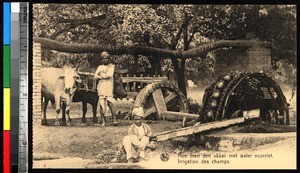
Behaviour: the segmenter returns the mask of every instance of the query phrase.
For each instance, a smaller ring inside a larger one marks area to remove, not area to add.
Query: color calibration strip
[[[10,16],[11,8],[10,3],[5,2],[4,4],[3,2],[3,81],[3,107],[4,105],[3,114],[3,125],[4,129],[3,134],[3,142],[4,140],[3,147],[3,173],[11,173],[10,152],[10,112],[11,108],[10,103],[10,38],[11,40],[10,34],[11,36],[10,29]]]
[[[28,35],[29,3],[27,2],[21,2],[20,5],[20,41],[19,50],[20,54],[19,73],[19,125],[19,140],[18,147],[19,145],[18,152],[18,172],[21,173],[27,173],[28,171],[28,44]]]
[[[11,96],[10,100],[11,102],[11,112],[10,121],[11,127],[10,131],[11,141],[11,146],[10,150],[11,154],[10,160],[11,158],[11,171],[18,170],[18,154],[19,148],[18,150],[19,136],[19,84],[20,76],[19,72],[20,54],[20,3],[16,2],[11,2],[11,17],[10,15],[11,20],[10,27],[11,31],[10,52],[10,57],[11,79],[10,77],[11,84],[10,88]]]
[[[4,152],[3,155],[3,173],[10,173],[12,170],[12,165],[17,167],[19,172],[23,173],[28,173],[28,94],[28,3],[26,2],[4,2],[3,5],[3,80],[4,87],[3,90],[3,128],[3,145]],[[16,105],[12,110],[11,105]]]

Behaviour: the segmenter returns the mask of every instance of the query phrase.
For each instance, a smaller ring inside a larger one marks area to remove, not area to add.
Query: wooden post
[[[290,125],[290,119],[289,115],[290,117],[288,107],[286,111],[285,110],[286,114],[286,120],[285,125]]]
[[[140,82],[139,89],[139,91],[143,89],[143,87],[144,83],[142,82]],[[143,74],[140,74],[140,77],[143,77]]]
[[[187,126],[187,122],[186,117],[183,117],[182,126],[182,127],[186,127]]]
[[[286,111],[283,111],[282,118],[282,123],[285,124],[286,122]]]
[[[162,113],[166,111],[167,111],[166,105],[164,99],[162,91],[160,88],[156,89],[152,94],[152,95],[157,111],[157,115],[158,113],[157,119],[164,119],[163,115]]]
[[[136,82],[133,82],[133,91],[136,91],[137,90],[136,86]],[[136,74],[134,74],[134,77],[136,77]]]
[[[130,83],[128,83],[130,82],[126,83],[126,87],[127,87],[126,91],[129,92],[130,90]],[[127,74],[127,77],[129,77],[129,74]]]
[[[279,122],[278,111],[276,109],[275,116],[275,123],[278,124],[279,124]]]

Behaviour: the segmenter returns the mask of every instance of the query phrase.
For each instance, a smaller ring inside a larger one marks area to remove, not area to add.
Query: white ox
[[[42,86],[42,97],[48,101],[48,100],[55,104],[56,114],[55,125],[60,125],[58,118],[61,112],[62,112],[62,117],[64,121],[66,119],[65,114],[67,114],[68,122],[67,120],[68,125],[72,125],[72,124],[69,113],[70,111],[70,104],[74,93],[76,89],[75,86],[75,82],[81,82],[80,78],[76,72],[76,71],[78,67],[77,65],[76,68],[66,68],[66,67],[61,69],[57,68],[49,68],[43,69],[41,70]],[[47,118],[43,116],[43,121]],[[45,116],[45,110],[43,115],[44,116]]]

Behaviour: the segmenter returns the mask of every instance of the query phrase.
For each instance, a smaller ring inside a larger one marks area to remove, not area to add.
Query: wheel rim
[[[145,113],[144,115],[145,119],[157,120],[161,120],[161,117],[159,117],[156,107],[155,99],[153,99],[153,94],[156,93],[160,93],[165,104],[166,110],[169,111],[182,112],[187,113],[188,111],[187,100],[183,93],[175,86],[168,82],[165,82],[161,83],[153,83],[148,85],[140,91],[140,92],[135,100],[134,105],[134,107],[143,107]]]

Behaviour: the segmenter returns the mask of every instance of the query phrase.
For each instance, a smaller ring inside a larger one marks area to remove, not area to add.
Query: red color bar
[[[10,154],[10,131],[8,130],[4,130],[3,133],[3,143],[4,141],[3,148],[3,173],[10,173],[11,171]]]

